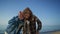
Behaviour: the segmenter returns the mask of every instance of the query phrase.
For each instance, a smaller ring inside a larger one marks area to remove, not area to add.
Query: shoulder
[[[8,21],[8,24],[18,21],[18,16],[14,16],[13,18]]]

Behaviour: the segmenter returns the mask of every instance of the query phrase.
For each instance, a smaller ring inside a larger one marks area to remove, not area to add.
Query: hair
[[[29,9],[28,7],[24,9],[23,13],[25,14],[25,12],[30,12],[30,16],[34,15],[33,14],[31,10],[30,11],[30,7]]]
[[[29,19],[31,22],[33,15],[33,14],[31,10],[30,11],[30,7],[29,9],[28,7],[24,9],[23,12],[25,15],[27,11],[28,13],[29,11],[30,16]]]

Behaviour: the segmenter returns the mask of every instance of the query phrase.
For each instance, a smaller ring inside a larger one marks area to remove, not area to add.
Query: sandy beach
[[[60,31],[55,31],[53,32],[42,32],[39,34],[60,34]]]
[[[55,31],[57,32],[52,32],[52,34],[60,34],[60,31]]]

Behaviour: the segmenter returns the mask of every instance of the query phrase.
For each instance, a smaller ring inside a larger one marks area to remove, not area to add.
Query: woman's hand
[[[39,31],[36,31],[36,34],[39,34]]]

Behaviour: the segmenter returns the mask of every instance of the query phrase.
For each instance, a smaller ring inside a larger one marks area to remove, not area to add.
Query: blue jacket
[[[9,20],[7,29],[6,30],[7,33],[10,34],[16,34],[16,32],[18,28],[19,24],[23,24],[21,26],[22,29],[22,27],[24,23],[24,21],[19,19],[17,15],[16,17],[14,17],[10,20]],[[20,31],[22,30],[20,29],[18,33],[19,34],[20,34]]]

